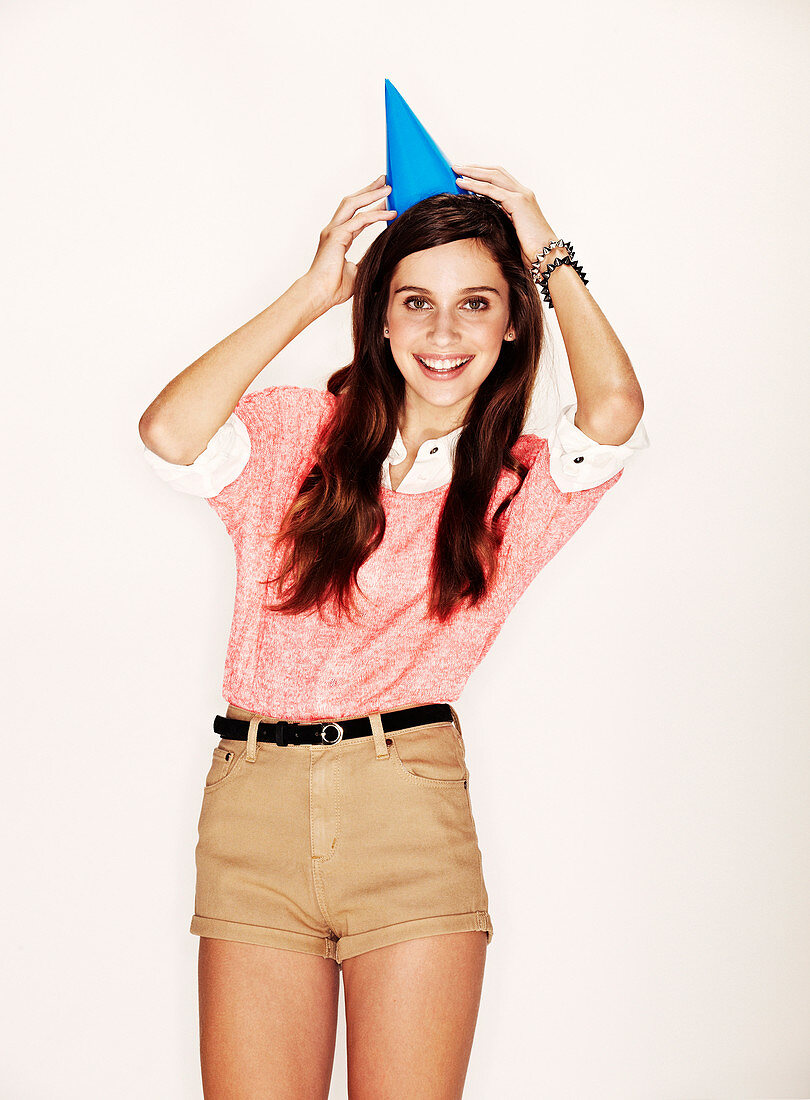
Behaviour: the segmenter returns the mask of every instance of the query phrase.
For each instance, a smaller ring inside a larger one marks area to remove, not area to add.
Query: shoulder
[[[525,476],[524,481],[530,477],[533,482],[549,483],[549,491],[554,485],[550,475],[549,462],[550,456],[548,439],[535,434],[527,433],[521,435],[512,447],[511,452],[513,457],[528,467],[528,472]],[[515,483],[519,483],[519,474],[507,472]]]
[[[286,384],[272,386],[244,394],[234,409],[235,415],[245,423],[248,429],[278,435],[282,433],[287,436],[309,435],[318,424],[328,417],[338,399],[327,391],[307,387]]]
[[[240,410],[260,412],[266,410],[281,409],[303,413],[331,409],[338,399],[328,391],[307,387],[303,387],[290,384],[281,384],[244,394],[234,410],[238,414]]]
[[[551,439],[533,434],[521,435],[512,450],[513,455],[521,459],[529,468],[527,476],[535,491],[540,491],[568,507],[575,507],[594,497],[598,498],[620,481],[630,448],[597,444],[581,433],[582,443],[576,449],[561,450],[557,436]]]
[[[599,484],[584,488],[573,489],[567,486],[561,487],[554,478],[551,463],[550,441],[544,437],[529,432],[520,436],[513,446],[511,452],[514,457],[523,462],[528,469],[522,481],[517,473],[505,470],[504,474],[508,479],[508,492],[517,491],[509,508],[513,521],[524,522],[531,527],[543,526],[556,512],[585,517],[604,494],[619,481],[623,472],[620,468],[613,476],[605,476]]]
[[[530,433],[521,435],[512,447],[512,454],[531,467],[535,464],[538,459],[548,455],[549,444],[546,438]]]

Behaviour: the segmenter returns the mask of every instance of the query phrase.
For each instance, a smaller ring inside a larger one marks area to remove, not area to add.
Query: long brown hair
[[[444,622],[465,599],[473,605],[486,596],[496,565],[502,537],[499,520],[529,469],[511,453],[528,416],[544,339],[544,325],[540,301],[512,222],[497,203],[485,196],[441,194],[428,197],[404,211],[377,236],[358,263],[352,305],[354,360],[328,377],[327,391],[341,397],[315,448],[315,460],[285,516],[275,538],[288,546],[281,570],[267,585],[293,580],[282,600],[269,608],[293,614],[331,603],[339,615],[354,611],[356,572],[382,541],[386,519],[379,493],[382,465],[393,444],[405,399],[405,383],[384,336],[384,320],[392,274],[400,261],[409,254],[461,239],[478,239],[489,250],[509,286],[509,314],[516,339],[503,342],[499,359],[472,399],[456,444],[454,470],[440,517],[432,560],[429,614]],[[518,475],[519,482],[494,513],[491,524],[485,515],[504,467]]]

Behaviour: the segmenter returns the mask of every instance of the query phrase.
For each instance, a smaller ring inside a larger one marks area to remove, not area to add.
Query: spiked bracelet
[[[552,271],[561,266],[566,264],[573,267],[586,286],[588,281],[582,268],[574,259],[574,252],[570,242],[560,240],[552,242],[544,247],[541,253],[538,253],[531,267],[533,280],[540,286],[545,301],[549,308],[554,309],[548,288],[548,279]],[[551,261],[541,275],[541,262],[546,254],[559,247],[564,247],[568,254]]]

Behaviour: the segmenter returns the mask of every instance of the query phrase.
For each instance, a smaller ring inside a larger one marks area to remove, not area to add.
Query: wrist
[[[548,226],[546,232],[533,238],[529,253],[529,263],[534,263],[537,258],[550,243],[562,239]],[[559,256],[567,254],[567,249],[562,245],[558,245],[546,254],[541,261],[541,271],[545,269],[546,265]]]
[[[328,311],[332,304],[326,297],[318,286],[314,283],[309,275],[305,274],[297,279],[291,288],[295,293],[308,316],[310,322],[318,318]]]

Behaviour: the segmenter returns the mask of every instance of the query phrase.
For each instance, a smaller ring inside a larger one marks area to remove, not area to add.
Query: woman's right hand
[[[332,219],[320,234],[319,245],[311,267],[304,277],[304,281],[312,288],[313,293],[324,305],[324,310],[346,302],[352,295],[358,266],[346,259],[346,253],[357,235],[367,226],[377,220],[392,220],[396,215],[396,211],[384,209],[385,197],[390,191],[390,186],[384,183],[386,176],[382,175],[370,185],[344,198],[338,207]],[[368,209],[360,209],[373,201],[378,196],[384,197]]]

